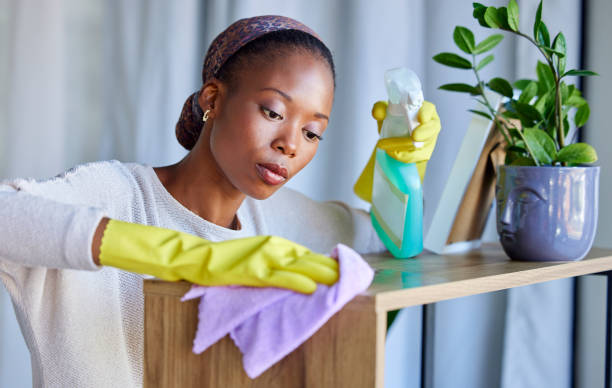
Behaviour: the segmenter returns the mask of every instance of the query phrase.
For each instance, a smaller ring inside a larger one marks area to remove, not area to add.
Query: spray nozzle
[[[414,71],[404,67],[387,70],[385,73],[385,83],[389,97],[388,114],[395,116],[405,116],[408,127],[409,134],[411,135],[413,130],[419,125],[417,118],[418,111],[422,105],[424,100],[420,80]],[[414,142],[415,147],[419,148],[423,146],[423,142]]]

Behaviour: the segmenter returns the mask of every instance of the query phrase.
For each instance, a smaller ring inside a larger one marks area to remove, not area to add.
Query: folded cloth
[[[199,354],[229,333],[234,342],[243,355],[243,366],[249,378],[255,378],[295,349],[312,335],[334,314],[338,311],[357,294],[366,290],[372,281],[374,272],[366,262],[352,249],[342,244],[338,244],[330,255],[339,261],[339,281],[331,286],[319,284],[316,291],[309,295],[297,293],[289,290],[272,288],[236,287],[212,287],[194,286],[182,297],[183,301],[200,297],[197,332],[194,341],[193,352]]]

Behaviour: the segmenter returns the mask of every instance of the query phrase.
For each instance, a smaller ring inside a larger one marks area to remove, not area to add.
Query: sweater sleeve
[[[30,267],[39,266],[54,268],[65,268],[89,270],[95,270],[99,268],[93,261],[91,247],[96,228],[104,214],[100,209],[81,205],[72,205],[58,202],[22,191],[8,184],[0,185],[0,271],[8,272],[9,263]]]
[[[350,246],[358,252],[364,254],[385,251],[385,247],[372,226],[369,214],[365,210],[353,208],[341,202],[335,201],[321,202],[313,200],[298,192],[288,188],[281,188],[277,193],[265,200],[261,201],[262,209],[270,234],[281,236],[304,245],[313,250],[323,253],[329,253],[337,243],[341,243]]]
[[[19,179],[0,181],[0,272],[11,273],[19,268],[28,267],[67,268],[71,269],[96,270],[100,268],[93,261],[91,248],[96,228],[103,217],[117,218],[118,214],[115,207],[126,207],[131,200],[129,176],[121,163],[116,161],[106,161],[80,165],[54,177],[40,180],[30,179]]]

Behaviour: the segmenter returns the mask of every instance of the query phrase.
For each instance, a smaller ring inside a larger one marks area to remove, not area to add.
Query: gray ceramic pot
[[[537,261],[573,261],[583,259],[592,246],[598,220],[599,167],[547,167],[501,166],[497,179],[496,193],[497,215],[497,229],[502,247],[509,257],[516,260]]]

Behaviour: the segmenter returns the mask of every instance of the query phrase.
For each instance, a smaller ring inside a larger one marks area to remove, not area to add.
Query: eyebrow
[[[292,101],[292,99],[289,95],[278,89],[271,87],[266,87],[259,90],[262,91],[267,91],[265,90],[273,91],[279,94],[289,101]],[[315,117],[324,119],[328,121],[329,121],[329,117],[327,115],[317,112],[314,115]]]

